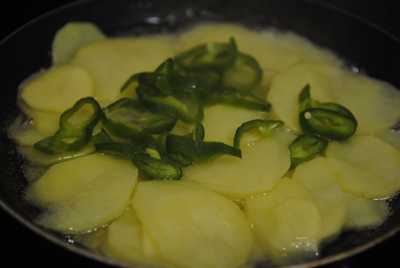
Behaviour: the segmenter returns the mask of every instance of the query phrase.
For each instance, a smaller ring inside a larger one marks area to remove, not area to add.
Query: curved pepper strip
[[[298,165],[303,162],[307,161],[314,157],[318,156],[320,154],[325,150],[328,145],[328,140],[318,136],[314,135],[306,134],[302,134],[295,139],[289,146],[290,153],[291,163],[290,169],[294,169]]]
[[[253,90],[260,84],[262,77],[262,70],[256,59],[249,55],[238,52],[237,55],[235,63],[232,69],[236,71],[234,72],[235,76],[240,76],[240,71],[244,68],[249,69],[253,72],[252,73],[253,78],[246,84],[240,85],[242,86],[235,85],[235,87],[244,92],[249,92]],[[237,81],[236,84],[238,84]]]
[[[204,115],[203,108],[200,102],[198,95],[195,91],[184,91],[176,92],[170,95],[163,93],[156,88],[151,86],[145,85],[139,85],[136,89],[139,101],[151,112],[158,114],[165,114],[179,119],[186,123],[192,123],[198,121],[202,121]]]
[[[300,105],[299,123],[302,130],[305,132],[317,134],[335,140],[344,140],[350,138],[356,131],[358,123],[354,116],[347,108],[335,103],[322,103],[311,98],[310,90],[310,86],[308,83],[302,90],[298,98]]]
[[[299,114],[299,122],[302,130],[307,133],[312,133],[316,134],[335,140],[345,140],[349,138],[356,132],[357,126],[357,122],[354,118],[348,117],[334,111],[325,109],[317,108],[309,109],[304,111]]]
[[[168,157],[184,166],[189,166],[195,161],[201,163],[211,163],[216,159],[224,155],[229,155],[241,158],[241,150],[220,142],[198,142],[190,138],[182,136],[172,134],[168,134],[166,138],[166,145],[167,153]]]
[[[131,144],[124,143],[111,141],[112,142],[107,142],[95,143],[95,147],[98,152],[103,153],[114,154],[130,158],[136,153],[140,152],[144,152],[144,150],[138,146]]]
[[[262,99],[258,98],[252,94],[248,92],[243,92],[234,88],[230,87],[226,87],[204,98],[204,102],[209,105],[213,105],[218,103],[222,103],[234,106],[252,110],[263,111],[269,111],[271,107],[271,104]]]
[[[104,127],[112,134],[119,137],[138,142],[142,140],[143,133],[156,134],[164,134],[170,132],[176,124],[177,119],[167,115],[151,114],[137,99],[123,98],[102,109],[103,113],[102,122]]]
[[[67,151],[78,151],[91,141],[94,127],[97,125],[100,120],[102,115],[100,106],[91,96],[86,98],[83,98],[77,101],[73,107],[65,111],[60,117],[59,124],[59,128],[55,134],[40,141],[34,144],[34,148],[39,151],[49,154],[58,154]],[[75,125],[75,126],[68,122],[68,119],[72,117],[80,108],[86,104],[92,105],[93,113],[89,119],[80,123]],[[82,134],[78,136],[74,134],[77,129]]]
[[[237,52],[237,48],[235,40],[232,37],[228,43],[223,43],[211,42],[197,46],[191,49],[176,56],[174,59],[179,68],[186,71],[192,71],[196,72],[199,71],[222,70],[227,70],[233,66],[236,60]]]
[[[134,154],[132,158],[132,161],[135,165],[140,170],[149,176],[154,179],[171,180],[176,180],[182,178],[182,170],[181,168],[157,158],[153,157],[148,154],[139,152]]]
[[[241,145],[241,140],[245,132],[246,132],[250,131],[254,129],[258,129],[262,135],[263,136],[267,137],[273,135],[276,131],[276,129],[283,127],[284,123],[283,121],[269,120],[256,119],[244,123],[237,129],[234,138],[234,148],[240,149]]]
[[[129,158],[138,169],[154,179],[178,179],[182,177],[182,172],[181,168],[166,162],[158,158],[152,156],[147,153],[141,148],[137,146],[131,144],[116,142],[104,142],[95,144],[96,150],[101,153],[107,153],[114,154]]]

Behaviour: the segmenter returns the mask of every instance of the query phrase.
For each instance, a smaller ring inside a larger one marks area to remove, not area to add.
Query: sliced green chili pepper
[[[220,142],[198,142],[190,138],[176,135],[172,134],[168,134],[166,138],[166,142],[167,154],[171,159],[185,166],[191,165],[195,161],[202,163],[210,163],[223,155],[229,155],[241,158],[241,150]],[[185,158],[182,161],[181,157]]]
[[[356,132],[357,126],[357,121],[351,118],[330,110],[318,108],[306,110],[299,114],[299,122],[302,130],[307,133],[312,133],[321,135],[331,139],[338,140],[344,140],[349,138]]]
[[[236,60],[237,50],[235,41],[232,37],[229,43],[221,43],[211,42],[197,46],[191,49],[176,56],[175,59],[176,64],[182,69],[186,71],[199,71],[222,70],[226,70],[231,68],[234,64]]]
[[[194,141],[198,142],[202,142],[204,140],[205,134],[204,126],[199,122],[196,122],[194,125],[193,132],[186,137],[192,138]]]
[[[195,91],[184,91],[176,92],[172,95],[165,94],[153,87],[146,85],[141,85],[136,88],[139,101],[144,105],[147,109],[156,114],[163,114],[172,116],[177,118],[181,120],[186,123],[192,123],[198,121],[202,121],[204,115],[203,112],[203,108],[200,102],[198,95]]]
[[[91,142],[96,143],[107,142],[111,142],[112,140],[111,138],[106,131],[102,128],[101,129],[97,134],[96,134],[92,136]]]
[[[107,130],[114,135],[120,137],[130,140],[141,141],[143,133],[156,134],[164,134],[170,132],[175,125],[177,119],[167,115],[153,114],[146,109],[137,99],[124,98],[117,101],[105,108],[103,108],[103,112],[102,123]]]
[[[262,135],[266,137],[271,135],[276,132],[276,129],[281,128],[284,124],[285,123],[281,121],[269,120],[256,119],[244,123],[237,129],[234,138],[234,147],[238,149],[240,149],[241,145],[241,140],[244,134],[244,133],[256,128],[260,131]]]
[[[356,132],[357,126],[357,121],[353,114],[346,108],[336,103],[322,103],[311,98],[310,90],[310,86],[308,83],[302,90],[298,98],[300,105],[299,123],[303,132],[318,134],[334,140],[344,140],[349,138]]]
[[[328,144],[328,140],[318,136],[314,135],[306,134],[302,134],[295,139],[289,146],[290,153],[291,163],[290,169],[294,169],[297,165],[319,155],[324,151]]]
[[[262,70],[257,61],[252,56],[241,53],[238,52],[235,63],[233,68],[229,69],[224,78],[225,80],[224,86],[233,86],[241,91],[245,92],[249,92],[256,88],[260,84],[262,77]]]
[[[60,117],[59,128],[55,134],[40,141],[34,144],[35,149],[48,154],[58,154],[67,151],[80,151],[85,145],[89,143],[92,137],[94,127],[95,127],[101,118],[101,109],[98,103],[91,96],[77,101],[73,107],[65,111]],[[67,121],[85,104],[90,104],[94,112],[89,119],[80,123],[75,125],[75,126]],[[76,131],[80,132],[80,135],[75,133]]]
[[[174,180],[180,179],[182,176],[182,169],[176,166],[157,158],[155,158],[145,153],[135,153],[132,158],[132,161],[135,165],[140,170],[149,176],[155,179]]]
[[[115,154],[118,155],[130,158],[136,153],[140,152],[144,152],[144,150],[138,146],[132,144],[117,142],[111,141],[113,142],[106,142],[96,143],[95,146],[96,150],[101,153]]]
[[[225,87],[206,97],[204,102],[209,105],[213,105],[217,103],[221,103],[228,104],[234,106],[252,110],[265,111],[270,111],[271,104],[262,99],[258,98],[252,94],[247,92],[243,92],[231,87]]]

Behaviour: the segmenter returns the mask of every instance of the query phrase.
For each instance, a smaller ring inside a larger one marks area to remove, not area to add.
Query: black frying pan
[[[206,19],[235,21],[239,18],[244,18],[239,21],[251,26],[264,25],[273,25],[279,28],[293,30],[303,35],[309,36],[317,44],[331,48],[347,58],[350,62],[362,67],[372,76],[389,81],[400,87],[400,43],[381,31],[349,15],[328,7],[319,5],[312,1],[273,0],[267,1],[245,0],[247,1],[198,1],[197,6],[213,11],[214,15]],[[0,83],[4,97],[0,98],[0,117],[3,129],[18,111],[14,105],[16,89],[20,81],[28,75],[50,65],[51,61],[48,53],[54,32],[69,20],[91,20],[97,23],[108,34],[117,34],[130,31],[134,34],[159,31],[160,27],[144,23],[143,18],[150,15],[167,13],[183,11],[182,6],[188,5],[190,1],[177,0],[168,2],[152,1],[152,7],[138,12],[124,8],[122,14],[114,10],[110,16],[100,16],[93,13],[96,3],[73,4],[71,13],[66,9],[50,14],[23,28],[3,42],[0,46]],[[24,179],[20,167],[20,159],[15,153],[3,130],[0,136],[0,201],[6,211],[0,210],[0,227],[2,231],[2,262],[8,267],[21,267],[29,265],[40,265],[44,267],[65,267],[70,266],[111,267],[74,253],[77,249],[57,240],[55,234],[47,234],[45,239],[35,233],[41,230],[28,224],[36,211],[21,201],[21,193],[24,186]],[[390,267],[390,260],[399,261],[397,254],[400,236],[395,234],[400,224],[400,212],[394,215],[384,226],[375,231],[356,233],[346,233],[336,242],[322,251],[322,258],[337,254],[335,258],[330,258],[327,267],[370,267],[373,260],[378,259],[381,266]],[[394,12],[395,4],[389,5],[380,4],[370,1],[327,1],[322,2],[336,3],[367,17],[390,30],[390,25],[400,25],[389,14],[398,15]],[[33,3],[29,2],[27,10],[21,3],[15,3],[17,14],[12,14],[13,9],[2,10],[2,38],[21,24],[16,18],[21,17],[26,21],[55,6],[55,2],[49,5],[39,2]],[[165,25],[170,29],[180,29],[183,24],[192,23],[196,21],[183,19]],[[261,7],[252,8],[258,2],[264,3]],[[104,1],[100,3],[120,2],[116,0]],[[204,19],[200,11],[196,19]],[[254,11],[260,12],[259,16],[253,16]],[[374,245],[385,238],[385,242]],[[395,27],[393,33],[400,33]],[[5,28],[6,23],[14,23]],[[125,3],[136,2],[121,0]],[[151,1],[136,1],[146,3]],[[343,260],[347,255],[351,257]],[[39,9],[33,10],[36,5]]]

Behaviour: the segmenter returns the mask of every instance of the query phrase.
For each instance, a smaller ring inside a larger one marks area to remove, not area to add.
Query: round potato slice
[[[48,112],[61,113],[73,106],[75,102],[84,97],[92,96],[93,92],[93,82],[90,76],[82,69],[78,67],[66,65],[58,67],[53,67],[36,78],[25,84],[22,89],[21,96],[22,100],[29,106],[34,109]]]
[[[238,267],[246,262],[252,248],[253,240],[249,224],[237,204],[214,192],[196,183],[183,181],[154,181],[139,182],[132,198],[132,205],[144,227],[148,232],[151,239],[163,258],[167,261],[179,267],[207,268],[212,267],[219,268]]]
[[[136,38],[134,39],[122,38],[116,39],[108,39],[90,44],[80,48],[70,62],[71,65],[78,66],[86,70],[93,79],[95,88],[95,95],[103,105],[108,105],[109,102],[115,101],[120,94],[120,90],[122,86],[128,79],[132,75],[141,72],[152,72],[164,61],[175,54],[173,43],[162,39],[150,38]]]
[[[251,146],[242,147],[242,159],[230,156],[224,156],[217,159],[210,165],[205,164],[201,165],[194,165],[184,171],[182,180],[195,182],[203,185],[233,200],[242,199],[271,190],[279,180],[287,171],[290,165],[290,153],[288,147],[279,140],[272,137],[268,138],[262,138],[258,140]]]
[[[322,223],[322,237],[330,239],[339,234],[346,221],[347,212],[342,190],[335,176],[332,172],[325,157],[317,157],[296,167],[292,176],[292,179],[302,185],[305,189],[309,191],[315,202],[321,215]]]
[[[59,30],[57,32],[53,41],[52,46],[52,51],[53,63],[55,66],[59,65],[68,64],[70,60],[74,55],[79,48],[90,43],[102,40],[106,38],[105,36],[97,26],[92,23],[85,22],[69,22]]]
[[[306,84],[310,85],[311,98],[321,102],[333,102],[342,105],[351,111],[355,117],[358,123],[357,134],[362,135],[375,133],[383,129],[390,128],[400,120],[400,113],[398,108],[400,105],[400,92],[392,86],[388,84],[362,75],[351,72],[339,67],[322,63],[300,63],[280,73],[274,78],[267,96],[267,100],[271,103],[274,111],[280,119],[285,122],[285,125],[295,131],[301,131],[298,121],[299,109],[298,96]]]
[[[126,210],[124,214],[109,225],[105,242],[102,251],[105,255],[134,264],[139,264],[137,263],[152,265],[158,267],[160,266],[167,267],[160,258],[154,247],[146,236],[146,232],[142,231],[142,225],[133,209]]]
[[[68,231],[72,230],[82,232],[101,227],[121,215],[125,210],[137,181],[138,172],[136,167],[128,160],[116,158],[109,156],[97,154],[80,157],[72,160],[53,165],[48,171],[27,189],[26,198],[29,202],[45,209],[35,220],[36,223],[47,228],[54,229],[60,231]]]
[[[344,190],[361,198],[378,199],[388,198],[400,190],[400,151],[377,138],[372,136],[355,136],[345,142],[337,143],[330,143],[327,148],[326,155],[331,169],[338,179],[341,186]]]
[[[278,183],[272,190],[262,195],[252,198],[246,199],[244,209],[255,234],[266,253],[274,262],[280,265],[286,265],[303,262],[311,258],[315,258],[318,252],[318,247],[321,240],[322,222],[318,209],[309,193],[299,184],[290,178],[284,177]]]

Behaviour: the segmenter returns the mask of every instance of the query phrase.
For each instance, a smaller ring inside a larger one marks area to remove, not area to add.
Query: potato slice
[[[280,265],[292,264],[296,262],[304,261],[310,258],[315,258],[318,251],[318,246],[321,239],[322,225],[321,217],[317,207],[308,192],[299,184],[291,179],[284,177],[279,182],[274,189],[262,195],[252,198],[246,199],[244,209],[255,234],[259,240],[267,255],[276,263]]]
[[[346,203],[347,209],[347,218],[345,227],[348,229],[354,229],[371,228],[379,226],[384,223],[387,218],[389,214],[389,208],[385,200],[379,200],[363,199],[356,196],[345,192],[343,196]]]
[[[88,155],[51,166],[44,175],[27,189],[26,198],[30,203],[45,209],[35,220],[36,223],[47,228],[54,229],[60,231],[67,231],[72,230],[82,232],[103,226],[122,214],[126,208],[134,188],[137,182],[137,168],[128,160],[116,158],[109,156],[97,154]]]
[[[330,65],[319,63],[302,63],[294,66],[281,73],[274,78],[269,92],[266,99],[272,104],[274,111],[283,122],[284,120],[286,126],[295,131],[300,131],[300,127],[298,121],[299,108],[298,97],[301,91],[306,84],[310,84],[311,88],[311,97],[321,102],[333,102],[342,105],[350,110],[354,115],[358,122],[357,134],[361,135],[374,133],[391,127],[400,120],[400,112],[398,108],[400,105],[400,92],[390,85],[374,79],[347,71],[343,69]]]
[[[337,65],[339,61],[330,53],[324,50],[317,48],[304,38],[288,33],[279,33],[272,30],[266,30],[262,32],[254,31],[238,25],[228,24],[212,25],[204,25],[196,27],[180,36],[181,43],[184,50],[194,47],[194,46],[208,42],[222,42],[227,43],[231,37],[234,37],[239,51],[253,56],[259,63],[262,69],[279,72],[298,62],[306,60],[315,61],[330,62]],[[292,46],[294,41],[297,46]]]
[[[362,198],[373,199],[383,199],[394,195],[400,188],[400,151],[377,138],[372,136],[355,136],[345,142],[337,143],[330,143],[326,150],[326,155],[330,166],[342,188],[348,192]]]
[[[205,141],[216,141],[225,143],[232,146],[235,134],[237,129],[245,122],[255,119],[260,119],[264,117],[264,113],[257,111],[245,109],[227,105],[219,104],[220,105],[215,105],[205,109],[204,112],[204,120],[202,121],[205,131]],[[260,138],[260,135],[245,135],[243,138],[241,143],[242,145],[249,144]]]
[[[161,267],[167,267],[163,261],[157,254],[156,250],[149,239],[146,238],[146,232],[143,232],[142,225],[133,209],[127,209],[121,217],[111,223],[108,228],[106,240],[102,249],[103,253],[108,256],[134,264],[146,264]],[[144,244],[146,244],[146,249],[145,251]],[[151,250],[153,254],[149,253]],[[153,249],[149,249],[150,246]],[[146,242],[144,242],[145,238]]]
[[[24,85],[20,96],[25,103],[32,108],[41,111],[59,113],[63,112],[74,105],[76,101],[84,97],[92,96],[93,92],[93,81],[86,71],[78,67],[67,65],[58,67],[54,67],[45,72],[41,75],[34,79]]]
[[[233,200],[246,198],[255,195],[271,190],[279,180],[287,171],[290,165],[290,153],[288,147],[277,139],[271,137],[269,138],[263,138],[257,141],[251,146],[242,147],[242,159],[229,156],[223,156],[216,160],[210,165],[194,165],[184,171],[182,180],[196,182],[205,186]]]
[[[79,48],[90,43],[102,40],[106,38],[105,36],[97,26],[92,23],[84,22],[70,22],[57,31],[52,44],[52,48],[53,66],[67,64],[74,55]]]
[[[95,96],[102,102],[102,106],[106,105],[110,102],[116,100],[120,94],[120,89],[122,86],[131,75],[141,72],[152,72],[163,62],[168,58],[173,56],[175,53],[173,42],[167,40],[152,38],[137,38],[133,39],[123,38],[117,39],[108,39],[90,44],[79,49],[69,64],[81,67],[87,71],[93,79],[95,88]]]
[[[204,187],[192,182],[180,181],[154,181],[139,182],[132,198],[132,205],[144,227],[148,231],[151,239],[163,258],[174,265],[181,267],[214,267],[219,268],[238,267],[246,262],[251,250],[253,242],[250,226],[239,207],[233,202],[218,194]]]
[[[322,237],[330,239],[338,235],[345,223],[347,214],[345,200],[344,201],[342,190],[336,178],[332,172],[325,157],[317,157],[296,167],[292,176],[292,179],[302,185],[305,189],[309,191],[315,202],[321,215],[322,221]]]

